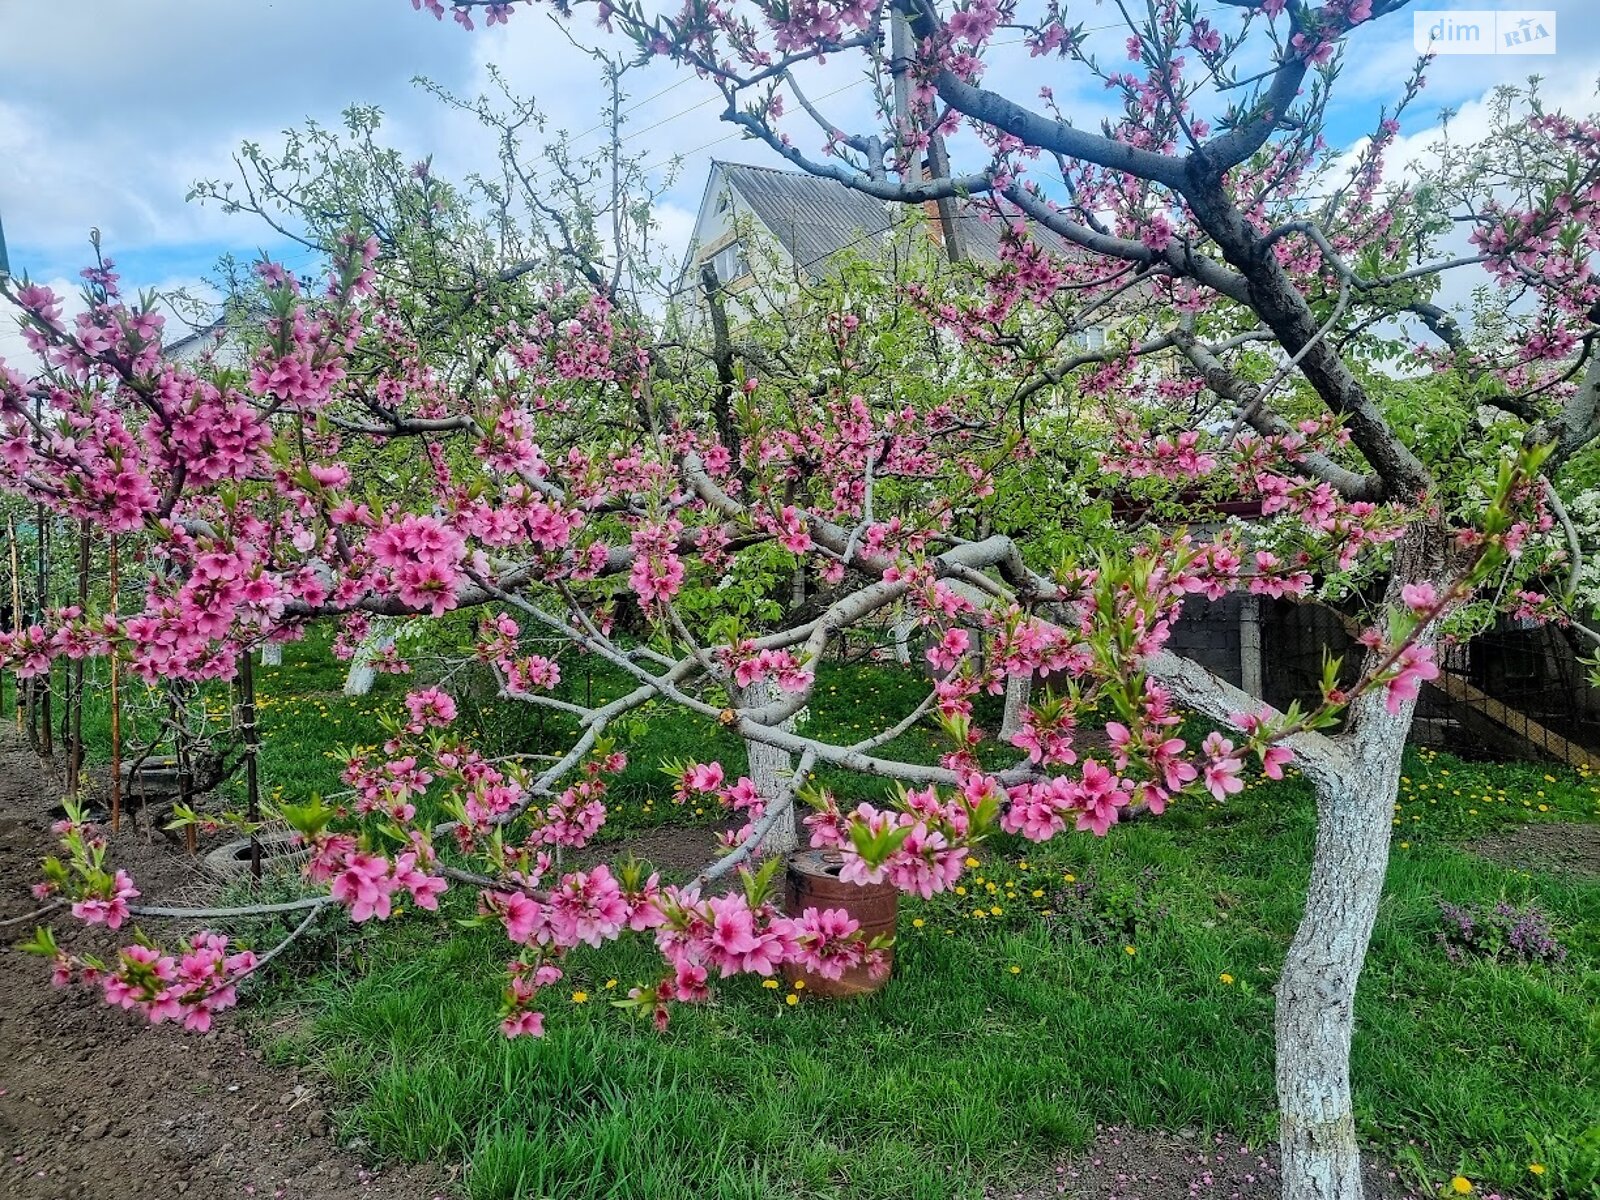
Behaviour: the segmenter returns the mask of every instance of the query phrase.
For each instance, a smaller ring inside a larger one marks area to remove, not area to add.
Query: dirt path
[[[43,961],[10,949],[32,926],[0,927],[0,1196],[48,1200],[152,1200],[234,1198],[424,1200],[443,1195],[439,1173],[427,1168],[368,1169],[334,1142],[322,1099],[291,1072],[267,1066],[228,1019],[204,1037],[146,1025],[81,989],[52,990]],[[0,921],[37,908],[27,889],[39,876],[38,861],[53,848],[48,810],[57,795],[53,777],[9,729],[0,732]],[[189,859],[140,831],[121,835],[112,856],[131,871],[148,898],[201,895],[206,888]],[[55,923],[64,945],[79,937],[68,917]]]

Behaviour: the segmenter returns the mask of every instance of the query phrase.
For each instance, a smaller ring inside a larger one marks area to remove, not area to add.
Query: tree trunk
[[[910,665],[912,658],[910,647],[910,637],[918,625],[913,618],[905,618],[895,623],[891,628],[894,645],[895,660],[901,665]]]
[[[261,646],[260,655],[260,661],[263,666],[277,667],[282,665],[283,647],[281,642],[266,642]]]
[[[749,776],[761,797],[768,802],[787,794],[793,783],[794,764],[789,752],[766,744],[746,739]],[[770,854],[787,854],[798,847],[798,834],[792,803],[789,812],[778,819],[763,840],[760,850]],[[741,689],[730,686],[734,706],[741,708],[758,708],[777,699],[781,693],[771,681],[764,680]],[[791,717],[776,727],[786,731],[793,729],[795,720]]]
[[[368,695],[373,687],[377,673],[373,663],[374,659],[388,652],[395,644],[395,636],[391,631],[375,629],[360,645],[352,659],[343,688],[343,694],[348,697],[359,697]]]
[[[1395,802],[1414,702],[1404,703],[1397,714],[1387,712],[1381,686],[1360,697],[1350,709],[1344,742],[1346,769],[1317,785],[1317,832],[1305,910],[1290,947],[1276,993],[1276,1078],[1279,1106],[1283,1193],[1285,1200],[1362,1200],[1361,1166],[1350,1092],[1349,1063],[1354,1023],[1354,998],[1380,901],[1386,871]],[[1444,551],[1443,534],[1434,527],[1417,527],[1398,543],[1386,601],[1396,605],[1402,584],[1426,579],[1441,582]]]
[[[1002,742],[1009,743],[1009,739],[1022,728],[1024,718],[1031,703],[1033,677],[1031,673],[1008,676],[1006,681],[1004,707],[999,737]]]

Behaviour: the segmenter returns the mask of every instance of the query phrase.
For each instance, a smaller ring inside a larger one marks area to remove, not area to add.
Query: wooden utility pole
[[[891,69],[897,142],[906,161],[905,167],[914,181],[950,179],[949,159],[941,134],[936,129],[930,130],[928,154],[925,161],[909,148],[908,139],[912,129],[910,98],[913,45],[909,20],[897,3],[890,7],[891,37]],[[934,211],[929,214],[936,222],[941,242],[950,262],[957,263],[965,260],[958,220],[959,206],[955,196],[942,196],[934,202]]]

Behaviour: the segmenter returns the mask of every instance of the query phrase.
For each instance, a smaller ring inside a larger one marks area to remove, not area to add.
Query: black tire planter
[[[310,858],[309,848],[295,844],[295,834],[288,830],[278,830],[257,835],[256,841],[260,847],[263,873],[281,873],[291,870],[298,871]],[[251,838],[241,838],[224,844],[207,853],[202,860],[206,870],[218,877],[229,879],[249,874],[251,863]]]

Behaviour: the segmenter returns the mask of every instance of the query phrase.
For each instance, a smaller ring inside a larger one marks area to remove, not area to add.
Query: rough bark
[[[1284,1200],[1362,1200],[1361,1165],[1350,1094],[1349,1071],[1356,990],[1379,905],[1387,867],[1394,806],[1414,702],[1403,703],[1396,714],[1386,710],[1384,688],[1360,696],[1349,713],[1344,770],[1315,778],[1318,824],[1305,910],[1290,947],[1276,993],[1276,1077],[1279,1105]],[[1422,580],[1441,582],[1444,572],[1444,536],[1437,527],[1422,525],[1409,532],[1398,545],[1388,599],[1397,602],[1402,584]]]
[[[769,802],[787,793],[794,771],[793,759],[789,751],[747,738],[745,742],[748,760],[749,776],[761,797]],[[789,810],[778,818],[763,840],[762,849],[765,853],[786,854],[798,847],[798,834],[792,805]],[[742,689],[734,689],[731,698],[736,707],[749,709],[762,707],[780,698],[780,692],[772,682],[763,680]],[[794,718],[790,717],[774,727],[788,732],[793,730]]]
[[[348,697],[360,697],[370,693],[376,678],[374,659],[392,649],[395,644],[394,634],[387,630],[370,637],[359,646],[352,660],[343,689],[343,694]]]
[[[1023,721],[1031,702],[1032,674],[1012,675],[1007,678],[1003,714],[999,736],[1002,741],[1007,741],[1022,728]]]

